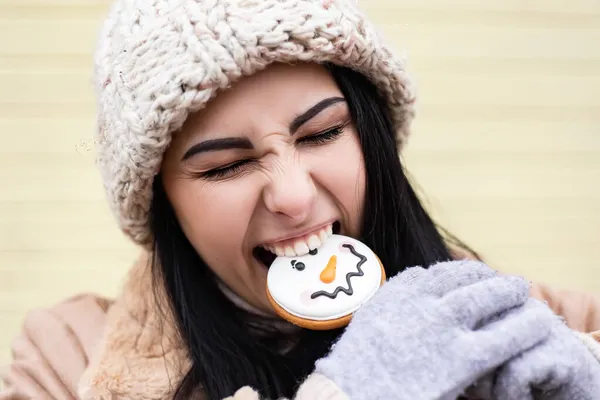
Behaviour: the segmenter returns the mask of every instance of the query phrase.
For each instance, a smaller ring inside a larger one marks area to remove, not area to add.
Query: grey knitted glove
[[[436,264],[428,269],[417,267],[411,268],[386,282],[370,301],[357,311],[348,327],[327,356],[317,361],[315,371],[329,378],[352,399],[411,399],[456,399],[469,386],[509,360],[547,339],[555,317],[544,308],[532,306],[528,303],[529,287],[525,279],[509,276],[501,276],[482,263],[470,261],[457,261]]]
[[[600,364],[577,336],[575,332],[568,328],[558,316],[554,316],[554,322],[549,337],[537,345],[509,361],[477,384],[475,388],[469,390],[469,397],[485,400],[531,400],[535,399],[554,400],[589,400],[600,399]],[[538,300],[530,299],[529,302],[537,302],[540,308],[546,308],[548,315],[553,312]]]

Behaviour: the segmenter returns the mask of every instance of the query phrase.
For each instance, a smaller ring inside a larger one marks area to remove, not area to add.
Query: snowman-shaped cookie
[[[278,257],[270,266],[267,279],[267,294],[272,306],[281,317],[299,326],[317,330],[332,329],[346,325],[350,320],[353,313],[363,304],[372,297],[385,280],[385,271],[378,258],[373,251],[360,241],[341,235],[332,235],[322,246],[303,256],[297,257]]]

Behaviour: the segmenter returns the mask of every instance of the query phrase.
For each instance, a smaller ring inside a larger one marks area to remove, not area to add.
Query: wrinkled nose
[[[334,281],[335,280],[337,263],[337,258],[335,255],[331,256],[326,266],[322,271],[320,275],[320,280],[325,283],[330,283]]]
[[[264,193],[264,199],[267,209],[274,214],[284,215],[290,218],[299,224],[303,222],[311,216],[315,202],[317,191],[310,175],[297,166],[293,166],[281,174],[268,185]]]

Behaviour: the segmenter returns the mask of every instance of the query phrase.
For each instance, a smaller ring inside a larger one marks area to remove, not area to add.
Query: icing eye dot
[[[311,255],[315,255],[319,252],[318,251],[317,249],[313,249],[309,251],[309,254]]]
[[[301,262],[299,262],[295,264],[295,269],[298,269],[296,270],[301,271],[305,269],[305,264]]]
[[[292,267],[293,266],[296,264],[297,260],[292,260],[291,263]]]

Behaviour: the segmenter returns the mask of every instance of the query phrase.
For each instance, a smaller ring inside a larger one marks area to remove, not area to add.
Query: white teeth
[[[326,231],[322,230],[319,233],[319,237],[322,243],[326,241],[327,240],[329,236],[327,235]]]
[[[266,245],[262,246],[279,257],[284,256],[290,257],[301,256],[308,254],[310,250],[318,248],[333,234],[332,229],[332,225],[328,225],[328,226],[313,234],[307,239],[302,239],[296,240],[291,244],[286,244],[285,246],[277,245]]]
[[[303,255],[308,253],[310,249],[309,248],[306,242],[302,241],[298,241],[294,243],[294,249],[297,256]]]
[[[322,242],[316,235],[311,235],[308,240],[308,246],[309,250],[313,250],[321,246]]]

